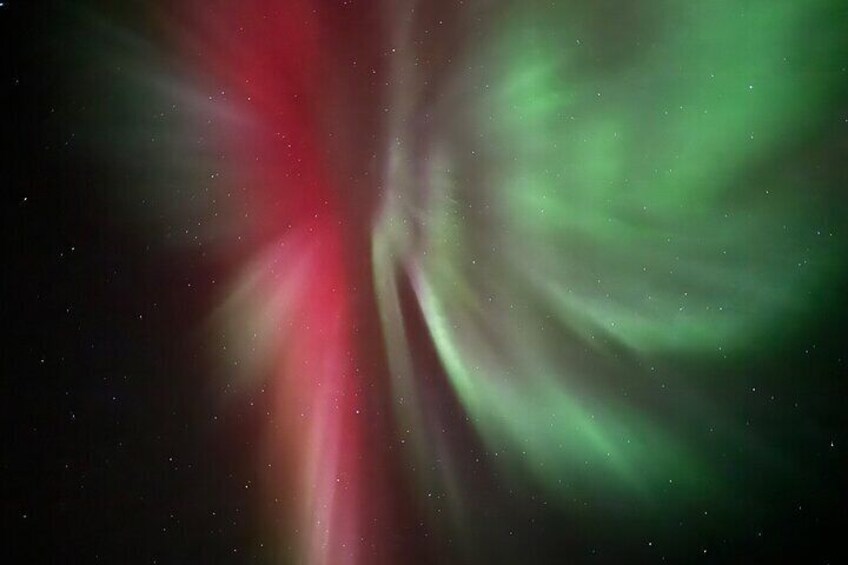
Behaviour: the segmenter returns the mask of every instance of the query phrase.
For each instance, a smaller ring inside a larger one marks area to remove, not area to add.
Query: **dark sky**
[[[217,414],[204,395],[198,364],[193,362],[194,328],[201,305],[177,283],[192,264],[165,264],[151,257],[143,243],[127,237],[114,210],[99,197],[115,179],[85,154],[77,125],[99,102],[70,93],[67,42],[56,30],[72,23],[67,2],[7,2],[0,9],[2,144],[3,317],[5,340],[2,358],[2,526],[6,558],[15,563],[249,563],[252,541],[250,494],[242,487],[250,473],[240,442],[250,443],[252,423],[231,412]]]

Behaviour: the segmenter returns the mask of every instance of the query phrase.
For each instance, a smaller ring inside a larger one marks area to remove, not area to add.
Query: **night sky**
[[[298,0],[38,1],[0,0],[0,175],[3,245],[2,461],[3,553],[9,563],[258,563],[321,565],[731,563],[844,563],[846,518],[848,263],[848,7],[836,0],[597,1]]]

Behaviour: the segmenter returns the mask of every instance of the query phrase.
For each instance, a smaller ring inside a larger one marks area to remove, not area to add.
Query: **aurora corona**
[[[818,172],[826,133],[837,119],[847,50],[838,22],[845,9],[830,1],[719,0],[705,3],[643,2],[365,2],[180,0],[155,13],[150,30],[104,32],[114,61],[115,107],[102,115],[127,146],[104,149],[140,181],[114,197],[124,216],[168,235],[159,242],[164,257],[200,247],[218,274],[206,328],[215,382],[268,408],[255,463],[262,471],[263,545],[270,561],[316,565],[499,562],[580,562],[606,523],[630,532],[646,552],[663,543],[673,555],[685,543],[672,527],[692,513],[715,516],[720,526],[686,522],[695,537],[707,531],[735,539],[734,522],[767,520],[766,494],[751,477],[761,468],[777,486],[796,469],[793,455],[747,420],[735,398],[752,388],[781,389],[753,360],[777,356],[789,327],[802,326],[827,305],[845,272],[846,238],[835,226],[846,209],[833,198],[833,178]],[[556,541],[525,561],[536,522],[569,524],[544,530]],[[742,513],[733,503],[744,495],[752,500]]]

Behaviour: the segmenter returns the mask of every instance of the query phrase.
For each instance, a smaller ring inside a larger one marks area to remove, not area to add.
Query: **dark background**
[[[89,99],[66,85],[73,80],[68,34],[56,32],[64,25],[77,26],[65,3],[8,1],[0,9],[0,109],[3,119],[0,146],[3,251],[1,312],[4,333],[0,398],[3,426],[1,471],[3,554],[9,563],[220,563],[262,562],[264,541],[255,522],[257,503],[250,454],[260,425],[236,404],[224,408],[213,402],[205,376],[202,345],[195,331],[209,303],[201,284],[186,286],[188,280],[207,281],[213,274],[199,256],[185,254],[169,259],[152,252],[150,243],[126,228],[102,195],[122,180],[91,158],[85,148],[95,143],[78,127],[103,101]],[[762,536],[726,537],[727,525],[701,528],[711,549],[702,561],[721,563],[841,563],[846,551],[842,524],[848,520],[845,491],[846,392],[844,356],[848,301],[834,302],[815,326],[794,337],[784,358],[762,366],[783,383],[802,382],[791,391],[813,418],[804,430],[776,415],[768,425],[792,439],[791,451],[814,471],[813,477],[792,482],[763,504]],[[647,547],[635,553],[620,524],[575,525],[574,516],[550,515],[515,543],[528,562],[661,562]],[[690,526],[669,517],[665,537],[673,541],[665,562],[690,562],[705,538],[689,539]],[[487,552],[481,539],[481,563],[499,560]],[[834,185],[848,187],[844,166]],[[494,521],[520,520],[504,510]],[[810,352],[798,347],[800,343],[816,344]],[[833,447],[820,439],[831,435]]]
[[[251,478],[247,457],[255,423],[242,419],[238,405],[218,411],[204,385],[195,331],[203,303],[202,287],[186,287],[189,274],[202,279],[196,259],[186,254],[173,263],[151,255],[149,243],[133,236],[101,196],[122,180],[92,160],[88,150],[96,141],[79,126],[105,102],[74,93],[73,32],[64,26],[80,25],[70,3],[18,1],[0,6],[0,109],[3,119],[0,146],[3,245],[2,296],[3,351],[0,396],[2,421],[2,552],[7,563],[223,563],[249,561],[254,546],[249,491],[243,487]]]

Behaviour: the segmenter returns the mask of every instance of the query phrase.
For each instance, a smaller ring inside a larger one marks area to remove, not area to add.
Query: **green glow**
[[[760,2],[745,5],[712,3],[701,9],[683,11],[639,64],[609,75],[583,77],[564,60],[559,44],[571,42],[561,34],[539,33],[530,41],[508,41],[494,51],[503,63],[489,80],[495,87],[480,116],[500,165],[490,197],[501,203],[506,220],[523,238],[512,259],[526,262],[535,287],[556,304],[567,324],[580,319],[584,334],[605,333],[642,351],[744,347],[779,311],[794,308],[797,297],[814,287],[836,257],[833,249],[816,241],[815,212],[806,202],[810,186],[796,186],[781,177],[782,171],[759,171],[760,160],[781,151],[788,136],[801,136],[822,119],[810,109],[824,104],[829,94],[819,81],[810,87],[804,74],[826,64],[827,52],[804,50],[805,37],[794,31],[808,12],[809,4]],[[515,34],[528,36],[528,22],[519,23]],[[805,59],[792,64],[781,52]]]
[[[767,346],[774,326],[790,323],[815,305],[833,273],[841,269],[844,246],[822,226],[828,214],[822,194],[830,187],[781,162],[797,141],[821,128],[838,97],[838,86],[820,78],[835,75],[840,39],[823,2],[723,1],[684,9],[671,2],[640,44],[599,63],[602,41],[573,21],[569,8],[508,15],[465,66],[481,87],[459,92],[435,119],[437,134],[427,150],[428,171],[416,180],[396,162],[387,180],[400,205],[386,208],[375,232],[375,262],[389,348],[401,373],[411,374],[390,265],[402,265],[410,273],[432,338],[452,384],[481,437],[506,466],[523,468],[552,490],[568,497],[570,485],[604,476],[604,487],[652,500],[670,484],[680,485],[679,493],[719,492],[723,487],[713,465],[668,424],[603,388],[600,380],[650,382],[650,376],[617,358],[621,349],[637,360],[663,356],[708,360]],[[808,43],[803,30],[821,28],[819,42]],[[415,241],[405,222],[422,226],[420,241]]]

